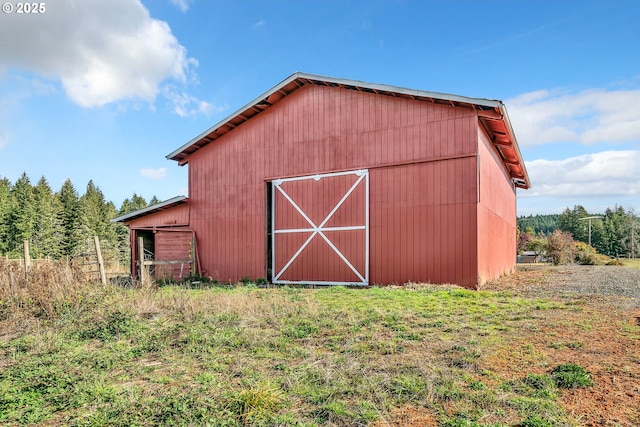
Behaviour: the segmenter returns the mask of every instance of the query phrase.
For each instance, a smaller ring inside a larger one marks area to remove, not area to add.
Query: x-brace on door
[[[359,170],[276,180],[272,181],[271,199],[272,215],[272,283],[336,284],[367,285],[369,281],[368,273],[369,267],[369,186],[367,170]]]

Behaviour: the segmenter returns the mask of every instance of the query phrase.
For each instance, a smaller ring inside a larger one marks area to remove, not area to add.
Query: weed
[[[443,427],[490,427],[494,426],[496,427],[499,425],[493,424],[494,425],[483,424],[478,422],[474,420],[471,420],[466,417],[462,416],[455,416],[457,417],[442,420],[440,424]]]
[[[241,421],[243,425],[248,425],[257,420],[266,419],[270,418],[277,412],[284,402],[284,395],[280,389],[267,385],[257,385],[249,389],[244,389],[237,393],[232,395],[227,406]]]
[[[470,389],[475,390],[482,390],[486,389],[486,388],[485,384],[481,381],[477,380],[478,381],[472,381],[467,385]]]
[[[314,413],[315,418],[324,423],[343,425],[349,424],[354,415],[349,409],[345,402],[337,400],[333,400],[325,403],[317,410]]]
[[[520,427],[552,427],[556,424],[537,415],[531,415],[521,422]]]
[[[302,321],[294,325],[288,327],[283,330],[283,335],[289,338],[299,339],[303,339],[308,337],[318,332],[319,328],[315,325],[310,322],[306,321]]]
[[[116,311],[109,313],[104,319],[91,324],[85,329],[80,332],[79,337],[84,340],[97,339],[104,341],[112,340],[118,337],[127,335],[134,327],[135,321],[129,313],[125,313],[121,311],[117,310]]]
[[[582,367],[572,363],[557,365],[551,372],[551,377],[558,388],[578,388],[591,386],[593,383],[590,378],[590,374]]]
[[[416,374],[402,374],[393,378],[389,387],[391,393],[397,397],[401,402],[421,400],[426,395],[427,391],[426,384],[423,378]]]
[[[546,375],[529,374],[523,379],[523,383],[528,386],[533,390],[529,393],[532,397],[545,398],[553,398],[557,397],[555,381],[554,383],[553,379]]]

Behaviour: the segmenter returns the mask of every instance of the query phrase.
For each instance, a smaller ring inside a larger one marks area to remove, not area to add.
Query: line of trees
[[[589,214],[582,205],[578,205],[571,209],[567,208],[560,216],[558,226],[560,230],[571,233],[575,240],[591,244],[599,253],[614,257],[629,256],[633,257],[638,256],[638,249],[640,245],[640,224],[637,216],[633,209],[626,210],[622,207],[607,208],[604,214]],[[589,230],[589,220],[583,219],[592,216],[602,217],[591,220],[591,230]]]
[[[556,216],[546,215],[524,217],[518,218],[519,232],[518,250],[537,248],[538,249],[545,237],[557,230],[570,234],[574,240],[591,245],[598,253],[613,257],[636,257],[640,255],[640,223],[638,217],[633,209],[626,210],[622,207],[607,208],[603,214],[597,214],[589,213],[582,205],[577,205],[572,208],[566,208],[562,214]],[[540,227],[544,222],[549,223],[555,220],[555,228],[543,231]],[[589,217],[599,217],[588,220]]]
[[[14,184],[6,178],[0,178],[0,255],[15,257],[21,256],[23,241],[27,239],[30,243],[30,252],[33,257],[50,257],[54,259],[77,256],[85,251],[86,242],[96,236],[100,238],[105,257],[122,260],[128,257],[128,229],[121,224],[114,224],[109,221],[116,216],[136,210],[158,202],[155,197],[148,203],[144,198],[134,194],[131,199],[127,198],[118,210],[112,202],[106,200],[99,188],[90,180],[84,193],[80,196],[70,180],[65,181],[59,191],[55,192],[43,176],[34,186],[25,172]]]
[[[532,234],[538,235],[539,234],[549,235],[558,228],[558,222],[560,215],[558,214],[545,214],[543,215],[536,215],[522,216],[517,219],[518,226],[520,230],[528,230]]]

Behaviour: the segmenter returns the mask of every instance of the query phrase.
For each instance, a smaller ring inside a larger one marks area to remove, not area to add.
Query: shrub
[[[598,260],[596,256],[596,249],[586,243],[577,241],[574,245],[575,256],[575,260],[578,264],[585,265],[598,265]]]
[[[609,256],[602,254],[596,254],[595,256],[596,260],[596,264],[594,265],[609,265],[609,261],[610,263],[612,260]]]
[[[557,230],[547,237],[546,254],[550,261],[555,265],[563,265],[571,263],[575,259],[574,250],[574,241],[570,233]]]
[[[562,364],[555,367],[551,372],[551,377],[558,388],[580,388],[590,386],[593,384],[590,378],[590,374],[585,369],[578,365],[571,363],[566,364]]]
[[[538,255],[543,253],[546,249],[547,241],[546,237],[542,235],[539,235],[533,238],[531,238],[526,244],[524,249],[535,252]]]

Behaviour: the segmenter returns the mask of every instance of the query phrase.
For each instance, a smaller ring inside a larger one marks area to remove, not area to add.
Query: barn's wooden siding
[[[479,144],[480,174],[480,197],[478,205],[478,285],[487,281],[513,271],[516,263],[516,204],[515,189],[510,180],[496,150],[490,142],[485,132],[480,130],[478,134]]]
[[[468,157],[374,170],[371,176],[371,274],[373,283],[403,283],[408,282],[455,283],[467,286],[475,286],[476,278],[476,179],[475,169],[476,155]]]
[[[188,260],[191,256],[191,242],[193,234],[189,231],[162,230],[155,232],[155,261],[183,260]],[[182,278],[190,275],[191,264],[187,263],[181,264],[155,265],[155,278],[172,277],[178,280]]]
[[[211,237],[200,241],[201,262],[208,275],[220,280],[236,280],[244,276],[264,278],[266,267],[266,182],[272,179],[355,169],[368,169],[371,175],[370,190],[370,283],[415,281],[454,282],[472,286],[476,283],[476,266],[467,260],[477,260],[477,247],[475,243],[477,183],[476,151],[478,140],[477,116],[473,110],[323,86],[308,85],[188,157],[191,212],[190,225],[199,235]]]
[[[185,226],[189,224],[189,208],[187,203],[179,205],[161,211],[148,214],[131,220],[126,222],[126,225],[133,229],[137,228],[156,227],[181,226]]]

